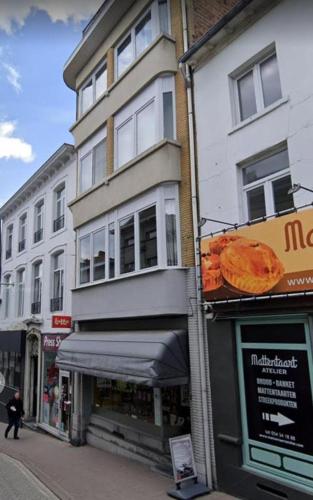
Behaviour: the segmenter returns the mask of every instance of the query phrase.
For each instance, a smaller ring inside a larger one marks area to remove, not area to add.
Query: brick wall
[[[189,34],[189,43],[192,44],[197,40],[222,18],[229,11],[230,11],[239,0],[187,0]]]

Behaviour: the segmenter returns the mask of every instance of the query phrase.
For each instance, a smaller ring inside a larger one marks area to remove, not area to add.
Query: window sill
[[[42,244],[43,242],[44,244],[44,239],[41,239],[41,240],[35,243],[32,243],[32,248],[36,248]]]
[[[72,291],[78,291],[83,289],[102,285],[106,284],[110,284],[121,280],[139,277],[145,275],[158,272],[162,272],[172,270],[185,270],[189,268],[181,266],[172,266],[170,267],[155,267],[138,271],[135,271],[118,276],[114,278],[101,280],[95,282],[91,282],[84,284],[82,284],[72,289]]]
[[[280,107],[289,101],[289,97],[287,96],[282,98],[258,113],[235,125],[228,133],[228,135],[231,135],[241,129],[247,126],[273,111],[278,108]]]
[[[59,231],[52,232],[50,238],[53,238],[61,234],[66,231],[66,226],[64,226],[64,227],[58,230]]]

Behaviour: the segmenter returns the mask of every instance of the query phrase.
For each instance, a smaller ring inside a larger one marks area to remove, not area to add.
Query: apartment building
[[[312,215],[313,107],[312,36],[313,6],[311,2],[249,0],[240,2],[187,51],[180,61],[192,74],[197,147],[201,236],[201,255],[203,303],[207,319],[206,324],[212,395],[216,486],[236,496],[255,499],[286,498],[297,500],[312,498],[313,488],[313,411],[312,400],[313,378],[312,345]]]
[[[205,409],[201,394],[206,394],[205,379],[200,380],[199,364],[201,356],[196,299],[194,255],[194,236],[191,202],[191,177],[189,155],[189,135],[185,81],[178,67],[178,57],[188,48],[186,34],[188,29],[185,10],[178,0],[131,1],[105,1],[84,31],[82,39],[65,65],[64,81],[77,95],[77,116],[72,128],[78,158],[77,173],[78,179],[76,196],[70,203],[77,243],[76,285],[73,291],[73,315],[76,331],[62,343],[58,356],[58,367],[73,372],[75,392],[73,410],[72,439],[78,443],[84,442],[153,464],[169,466],[169,437],[192,431],[199,476],[206,481],[209,449],[204,445],[203,432]]]
[[[76,195],[76,158],[73,146],[64,143],[0,209],[0,215],[2,226],[2,259],[0,339],[0,370],[4,376],[6,387],[2,397],[7,401],[7,395],[16,390],[21,390],[24,400],[25,418],[41,426],[46,430],[65,438],[69,437],[71,385],[69,372],[60,372],[55,363],[58,346],[62,339],[71,332],[71,290],[74,286],[75,254],[75,245],[72,215],[66,204]]]

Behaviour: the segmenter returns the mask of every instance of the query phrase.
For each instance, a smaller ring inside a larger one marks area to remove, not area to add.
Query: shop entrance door
[[[60,396],[59,403],[59,432],[69,438],[70,423],[71,419],[71,410],[72,398],[70,378],[70,372],[66,371],[60,370],[59,377]]]

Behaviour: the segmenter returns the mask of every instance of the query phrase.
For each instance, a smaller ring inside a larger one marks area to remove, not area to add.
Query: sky
[[[63,66],[81,39],[83,28],[102,3],[102,0],[0,0],[0,207],[64,142],[73,143],[73,138],[68,130],[75,120],[75,108],[76,100],[75,93],[64,84],[63,77]]]

